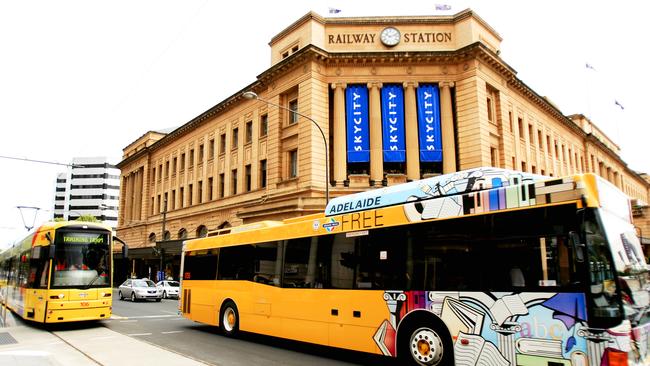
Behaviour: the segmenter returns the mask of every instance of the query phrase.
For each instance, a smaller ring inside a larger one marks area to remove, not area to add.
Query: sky
[[[647,153],[648,115],[642,107],[647,104],[650,77],[646,64],[647,17],[650,2],[626,0],[619,1],[549,0],[545,1],[399,0],[301,1],[125,0],[98,1],[92,0],[2,0],[0,6],[0,156],[68,163],[75,157],[107,156],[115,163],[120,161],[123,148],[148,131],[178,127],[242,89],[270,66],[270,39],[310,10],[325,16],[449,15],[471,8],[503,37],[500,57],[516,71],[518,78],[540,95],[546,96],[566,115],[581,113],[587,116],[621,147],[622,157],[633,170],[650,173],[650,160]],[[0,249],[27,234],[25,226],[37,225],[52,216],[56,173],[65,171],[66,167],[0,158]],[[34,206],[40,210],[23,210],[23,216],[16,206]],[[435,10],[438,4],[450,5],[450,10]],[[339,14],[328,15],[329,8],[341,9]]]

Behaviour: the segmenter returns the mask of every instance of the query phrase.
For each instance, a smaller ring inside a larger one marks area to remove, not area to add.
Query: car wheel
[[[229,300],[224,303],[221,308],[220,322],[220,326],[222,333],[226,336],[231,337],[237,334],[239,325],[239,320],[238,311],[235,303]]]
[[[163,291],[162,297],[166,299],[168,298],[167,295],[166,291]]]
[[[156,302],[161,302],[161,298],[156,298]]]
[[[136,301],[136,297],[134,292],[132,292],[131,297],[131,301],[134,302]]]
[[[123,301],[124,299],[123,295],[121,291],[118,292],[119,300]]]

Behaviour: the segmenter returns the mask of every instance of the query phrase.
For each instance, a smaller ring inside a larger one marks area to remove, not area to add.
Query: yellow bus
[[[179,304],[184,318],[218,327],[227,336],[243,331],[400,358],[400,364],[429,365],[650,365],[650,296],[647,265],[632,224],[629,198],[610,183],[592,174],[555,178],[495,168],[478,168],[332,199],[322,214],[284,220],[260,222],[211,232],[206,238],[185,241],[182,258],[182,295]]]
[[[39,227],[13,246],[0,254],[0,293],[7,308],[26,320],[44,323],[55,323],[107,319],[111,317],[112,299],[112,250],[113,242],[111,227],[102,224],[77,221],[70,222],[48,222]]]

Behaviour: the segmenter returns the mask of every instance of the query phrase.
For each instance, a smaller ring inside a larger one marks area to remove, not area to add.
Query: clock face
[[[382,42],[383,43],[388,46],[394,46],[398,44],[400,40],[400,33],[397,29],[392,27],[388,27],[381,31],[380,38]]]

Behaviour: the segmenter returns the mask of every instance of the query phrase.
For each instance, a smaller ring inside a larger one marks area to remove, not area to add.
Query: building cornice
[[[329,25],[398,25],[417,24],[453,24],[458,23],[466,19],[473,18],[490,32],[501,42],[503,38],[486,22],[471,9],[466,9],[455,14],[451,15],[407,16],[389,16],[367,17],[334,17],[332,18],[324,17],[312,11],[308,13],[274,36],[268,44],[271,46],[291,33],[310,20],[314,20],[326,26]]]

